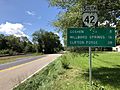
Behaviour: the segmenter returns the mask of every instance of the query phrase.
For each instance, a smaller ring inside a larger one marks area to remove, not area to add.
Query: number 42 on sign
[[[95,26],[95,24],[96,24],[98,20],[97,13],[83,13],[83,23],[86,25],[84,26],[92,27],[90,26]]]

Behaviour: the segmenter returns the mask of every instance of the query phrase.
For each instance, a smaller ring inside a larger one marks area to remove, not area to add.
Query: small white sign
[[[83,13],[83,22],[86,26],[90,27],[95,25],[97,23],[98,19],[97,13]]]
[[[95,5],[87,5],[83,6],[83,12],[97,12],[97,6]]]

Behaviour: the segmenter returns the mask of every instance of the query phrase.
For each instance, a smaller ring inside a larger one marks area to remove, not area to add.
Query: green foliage
[[[64,10],[65,8],[65,11],[58,18],[57,22],[59,22],[58,27],[61,28],[65,27],[65,26],[69,27],[69,23],[68,25],[67,22],[72,23],[70,27],[74,26],[77,23],[73,23],[73,19],[79,17],[77,18],[81,20],[79,21],[80,23],[82,19],[79,18],[83,18],[79,16],[81,15],[80,14],[82,13],[82,6],[85,5],[97,5],[98,9],[99,22],[101,22],[101,23],[105,21],[106,20],[111,21],[109,22],[115,23],[116,26],[116,17],[119,17],[120,15],[120,10],[119,12],[120,5],[120,1],[118,0],[112,1],[114,0],[86,0],[88,1],[80,0],[49,0],[51,5],[53,6],[62,8]],[[64,25],[61,27],[62,22],[60,21],[63,20],[66,25]],[[79,14],[75,14],[75,12],[77,13],[81,13]],[[77,21],[78,20],[74,21],[75,22],[77,22]],[[78,27],[79,23],[77,25]]]
[[[7,41],[4,35],[2,34],[0,34],[0,50],[7,49]]]
[[[67,57],[66,56],[62,56],[61,59],[62,67],[65,69],[70,69],[71,67],[70,68],[70,63],[68,59],[66,59]]]
[[[58,8],[66,9],[70,7],[76,3],[76,2],[80,0],[48,0],[50,1],[50,5],[53,6],[60,7]]]
[[[35,32],[34,34],[33,32],[33,40],[34,44],[31,44],[33,43],[29,41],[27,37],[17,37],[13,35],[7,36],[6,36],[2,34],[0,34],[0,50],[2,50],[0,54],[5,53],[3,54],[15,55],[20,53],[24,53],[24,54],[32,52],[43,53],[54,53],[58,52],[63,49],[61,42],[60,44],[59,36],[51,32],[43,31],[45,30],[40,29],[40,30]],[[9,52],[5,52],[4,50],[9,50]]]
[[[0,55],[4,55],[9,54],[9,50],[8,49],[6,50],[0,50]]]
[[[24,53],[33,52],[33,46],[31,42],[26,38],[28,37],[17,37],[12,35],[8,36],[6,36],[2,34],[0,34],[0,51],[3,53],[0,53],[2,56],[4,54],[15,55],[19,53]]]
[[[12,50],[9,50],[9,55],[17,55],[17,52]]]
[[[5,50],[0,50],[0,56],[13,55],[17,55],[17,52],[12,50],[7,49]]]
[[[42,29],[40,29],[40,30],[33,33],[33,41],[36,46],[36,50],[37,52],[50,53],[55,53],[61,50],[62,48],[62,46],[60,42],[59,37],[58,35],[51,32],[48,32]]]
[[[120,38],[119,36],[116,40],[117,45],[120,45]]]

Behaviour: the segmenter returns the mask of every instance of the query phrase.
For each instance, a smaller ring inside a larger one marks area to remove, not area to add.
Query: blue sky
[[[32,33],[41,28],[42,28],[48,31],[51,31],[56,32],[54,31],[55,29],[52,25],[52,21],[56,20],[57,16],[57,14],[58,14],[60,10],[54,7],[49,7],[49,4],[47,0],[0,0],[0,33],[6,34],[10,35],[13,34],[17,36],[23,35],[23,36],[27,35],[25,36],[29,36],[30,40],[31,38]]]

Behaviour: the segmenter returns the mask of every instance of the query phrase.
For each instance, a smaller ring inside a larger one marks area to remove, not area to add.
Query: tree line
[[[32,34],[33,39],[32,40],[31,42],[27,37],[17,37],[13,35],[8,35],[0,34],[0,56],[5,55],[13,55],[20,54],[33,53],[37,52],[38,53],[56,53],[60,51],[61,50],[63,50],[62,44],[60,42],[59,37],[58,35],[53,33],[54,32],[49,32],[42,29],[41,29],[37,31]]]

